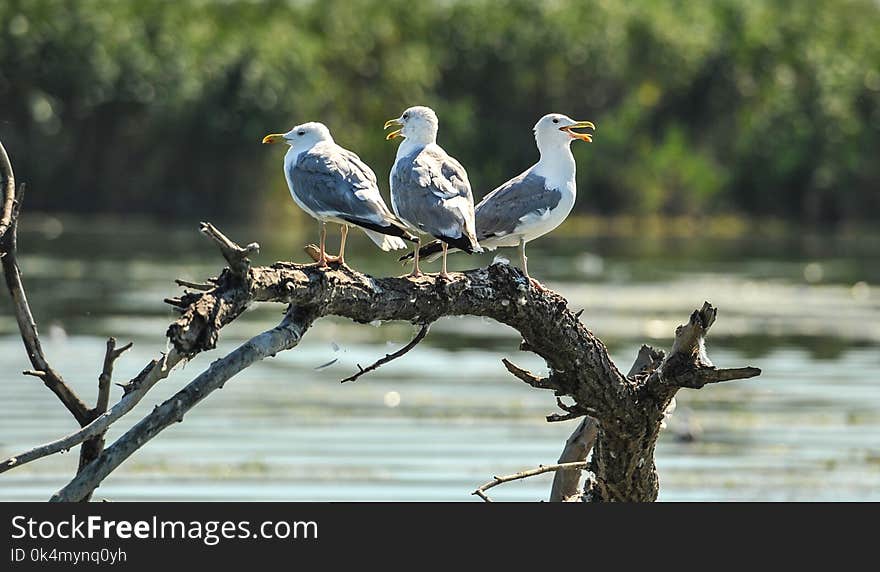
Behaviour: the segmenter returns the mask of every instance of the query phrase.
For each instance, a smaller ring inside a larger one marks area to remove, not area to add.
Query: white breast
[[[515,232],[528,242],[552,231],[562,224],[570,213],[575,202],[576,192],[574,180],[562,185],[561,191],[562,195],[560,202],[554,208],[527,215],[521,218]]]

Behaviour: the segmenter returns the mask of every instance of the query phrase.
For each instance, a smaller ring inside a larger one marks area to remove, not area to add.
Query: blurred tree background
[[[597,214],[742,215],[818,223],[862,222],[880,219],[880,5],[875,0],[553,1],[360,0],[352,1],[218,1],[4,0],[0,5],[0,135],[13,156],[19,179],[30,183],[29,208],[50,211],[137,213],[179,216],[266,215],[287,192],[281,173],[280,149],[260,146],[260,137],[312,119],[325,122],[340,143],[358,152],[376,171],[384,189],[396,146],[383,140],[382,123],[411,104],[430,104],[441,115],[441,143],[467,166],[477,198],[530,165],[536,155],[530,128],[543,113],[557,111],[598,124],[594,145],[576,145],[580,212]]]

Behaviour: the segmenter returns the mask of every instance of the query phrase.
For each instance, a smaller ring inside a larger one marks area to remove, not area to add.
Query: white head
[[[386,141],[399,137],[404,137],[412,143],[421,144],[427,144],[436,142],[438,127],[438,119],[436,113],[430,108],[423,106],[417,106],[406,109],[400,117],[385,122],[385,129],[393,125],[400,126],[400,129],[390,132],[386,137]]]
[[[539,149],[554,147],[568,146],[575,139],[592,142],[591,135],[574,131],[573,129],[589,128],[595,130],[595,126],[590,121],[576,121],[563,114],[552,113],[546,115],[539,120],[534,127],[535,138]]]
[[[333,139],[328,128],[324,124],[317,122],[308,122],[294,127],[288,132],[281,134],[271,134],[264,137],[262,141],[263,144],[282,142],[286,143],[297,153],[303,152],[308,150],[316,144],[324,141],[333,142]]]

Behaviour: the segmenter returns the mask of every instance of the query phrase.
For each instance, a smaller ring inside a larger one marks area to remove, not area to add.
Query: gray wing
[[[319,144],[300,156],[289,172],[293,193],[307,208],[320,215],[339,217],[350,222],[385,227],[392,225],[395,220],[382,199],[378,189],[375,175],[369,167],[363,163],[357,155],[340,147]]]
[[[527,215],[540,214],[556,207],[562,199],[562,193],[557,189],[545,189],[545,178],[527,171],[503,184],[485,197],[476,207],[476,223],[478,239],[482,240],[494,236],[503,236],[513,233]]]
[[[437,237],[457,238],[473,234],[473,196],[465,170],[457,161],[439,149],[423,148],[399,160],[391,177],[394,205],[398,214],[422,231]]]

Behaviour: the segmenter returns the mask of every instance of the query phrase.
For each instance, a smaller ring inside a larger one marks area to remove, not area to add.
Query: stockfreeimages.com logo
[[[19,515],[12,518],[12,539],[48,540],[85,539],[121,540],[138,539],[199,540],[210,547],[216,545],[223,540],[270,540],[274,539],[311,540],[318,538],[318,524],[313,521],[266,521],[252,526],[251,521],[190,521],[160,520],[155,516],[148,520],[105,520],[100,514],[81,518],[74,514],[62,521],[37,520]]]

